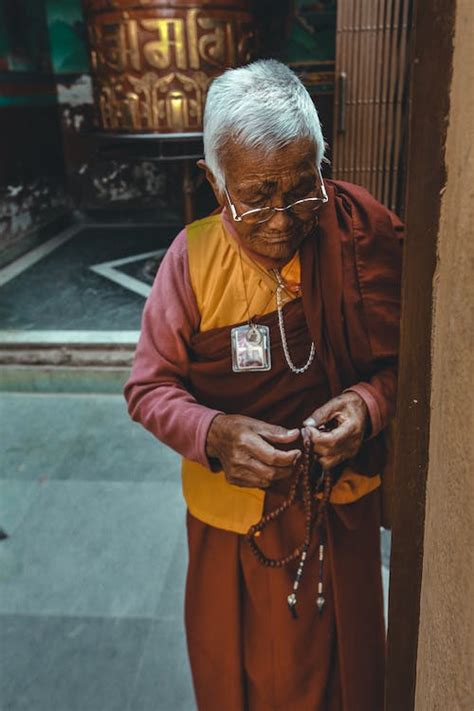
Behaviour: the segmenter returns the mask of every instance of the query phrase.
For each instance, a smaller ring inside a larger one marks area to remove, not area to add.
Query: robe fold
[[[318,531],[314,534],[298,595],[298,619],[292,619],[285,598],[291,590],[296,570],[295,563],[283,569],[264,568],[256,559],[242,536],[204,524],[188,513],[189,564],[185,608],[188,648],[199,711],[354,711],[383,711],[385,640],[379,537],[380,513],[380,493],[378,489],[351,504],[330,505],[326,522],[328,541],[324,571],[324,594],[327,600],[321,615],[316,610]],[[303,512],[295,507],[287,511],[280,524],[270,525],[258,541],[266,551],[276,556],[288,551],[292,544],[301,540]],[[281,502],[281,495],[270,493],[265,502],[269,511]]]

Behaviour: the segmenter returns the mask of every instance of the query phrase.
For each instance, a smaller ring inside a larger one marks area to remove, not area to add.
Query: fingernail
[[[302,454],[302,452],[298,452],[295,456],[293,460],[293,464],[296,464],[300,458]]]
[[[299,432],[300,431],[296,428],[290,430],[288,430],[287,433],[288,436],[293,435]]]
[[[315,418],[310,417],[303,422],[304,426],[316,427],[316,421],[313,419]]]

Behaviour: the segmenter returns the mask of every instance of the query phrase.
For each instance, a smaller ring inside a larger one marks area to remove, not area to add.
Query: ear
[[[207,181],[208,181],[213,191],[217,201],[222,208],[226,204],[224,196],[218,189],[215,177],[208,166],[203,159],[197,160],[197,166],[201,169],[205,171]]]

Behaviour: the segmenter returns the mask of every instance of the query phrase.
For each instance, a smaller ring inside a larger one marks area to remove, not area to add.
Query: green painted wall
[[[0,66],[2,69],[6,69],[8,65],[8,42],[7,33],[4,15],[4,9],[3,4],[4,3],[0,2]]]
[[[54,73],[83,73],[89,71],[86,34],[81,5],[81,0],[46,0],[46,7],[50,42],[52,66]]]
[[[48,27],[44,0],[0,0],[0,107],[44,106],[56,104],[57,100],[54,80],[52,76]]]
[[[0,33],[0,56],[4,58],[2,69],[14,72],[26,72],[47,73],[51,70],[49,46],[49,39],[44,0],[0,0],[0,18],[2,29]]]
[[[89,71],[86,34],[81,5],[81,0],[0,0],[0,71],[50,73],[52,70],[55,74],[68,73],[83,73]]]
[[[85,26],[82,15],[81,0],[0,0],[0,107],[43,106],[57,103],[55,75],[89,73]]]
[[[289,63],[298,62],[308,62],[335,61],[335,53],[336,5],[336,0],[321,0],[317,2],[309,0],[296,0],[295,4],[298,17],[293,22],[290,36],[285,48],[283,59]]]

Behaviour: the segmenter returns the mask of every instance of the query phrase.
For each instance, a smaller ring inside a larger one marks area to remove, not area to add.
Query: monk
[[[400,304],[401,222],[362,187],[321,178],[325,146],[316,109],[301,81],[285,66],[273,60],[260,60],[240,69],[228,70],[211,84],[204,115],[205,161],[200,161],[221,208],[214,214],[186,226],[168,249],[144,309],[141,333],[125,394],[131,417],[182,455],[182,485],[186,502],[189,555],[185,608],[187,642],[198,710],[208,711],[383,711],[385,642],[380,555],[380,486],[386,455],[383,435],[395,412]]]

